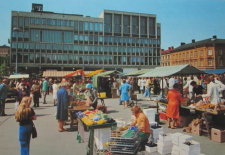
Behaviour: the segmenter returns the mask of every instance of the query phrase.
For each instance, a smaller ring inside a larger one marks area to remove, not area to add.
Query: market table
[[[68,110],[70,114],[70,128],[74,127],[72,126],[74,125],[78,125],[78,122],[73,123],[75,122],[73,121],[77,119],[76,113],[80,111],[82,112],[88,110],[94,110],[93,107],[89,106],[90,107],[82,106],[74,106],[73,109],[68,109]]]
[[[87,126],[87,128],[89,131],[89,137],[88,146],[86,147],[87,151],[87,155],[93,155],[94,153],[94,131],[95,129],[106,128],[110,127],[113,128],[117,126],[117,123],[116,122],[110,123],[99,124],[89,125],[85,125],[79,117],[78,121],[78,125],[79,125],[78,129],[82,129],[80,130],[84,129],[84,126]],[[81,138],[84,142],[84,137],[82,137],[82,133],[85,131],[77,131],[80,133],[81,137]]]

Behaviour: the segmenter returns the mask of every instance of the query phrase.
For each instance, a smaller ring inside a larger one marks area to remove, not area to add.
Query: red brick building
[[[0,57],[10,56],[10,47],[6,45],[2,45],[1,47],[0,45]]]

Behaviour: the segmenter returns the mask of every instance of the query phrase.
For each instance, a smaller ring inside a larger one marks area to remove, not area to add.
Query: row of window
[[[76,45],[60,44],[54,44],[36,43],[20,43],[19,41],[18,45],[18,49],[21,49],[30,50],[31,53],[35,48],[36,52],[39,50],[47,50],[69,51],[82,51],[89,52],[87,51],[96,52],[105,52],[114,53],[118,52],[129,53],[141,53],[139,52],[145,53],[149,53],[149,55],[156,55],[160,56],[160,49],[158,48],[140,47],[134,47],[116,46],[111,46],[87,45],[80,45],[74,44]],[[16,42],[12,42],[11,45],[13,49],[16,49],[17,44]]]
[[[173,65],[179,65],[186,64],[190,64],[196,67],[203,66],[204,66],[204,60],[200,60],[199,63],[200,63],[198,66],[198,61],[191,61],[177,62],[173,62]],[[207,66],[213,66],[213,60],[211,59],[207,59]],[[223,61],[220,59],[218,59],[218,62],[217,62],[219,66],[223,66]]]
[[[103,30],[103,23],[93,22],[76,21],[70,20],[55,19],[45,18],[24,17],[20,17],[14,16],[12,18],[12,25],[13,27],[17,26],[22,27],[27,27],[31,24],[32,25],[40,25],[57,26],[63,26],[74,27],[74,30],[81,31],[87,31],[102,32]]]
[[[121,64],[121,63],[130,65],[134,64],[155,65],[159,65],[160,63],[160,58],[158,57],[153,57],[149,58],[145,57],[136,57],[116,56],[105,56],[101,55],[97,56],[91,55],[85,56],[87,55],[78,55],[80,56],[74,55],[73,56],[67,55],[60,55],[38,54],[18,53],[18,63],[61,63],[66,64],[77,63],[81,64],[82,63],[90,63],[88,64],[95,62],[94,64],[98,64],[102,62],[105,64],[109,64],[110,62],[117,65]],[[11,56],[11,63],[15,63],[16,61],[16,53],[12,53]]]
[[[160,45],[160,39],[137,38],[124,37],[110,36],[87,35],[75,34],[71,31],[47,30],[31,29],[30,32],[30,37],[28,31],[20,32],[18,32],[12,31],[12,37],[25,38],[30,38],[30,41],[40,42],[44,42],[67,43],[74,43],[72,42],[77,41],[84,42],[82,41],[89,42],[96,42],[103,43],[101,42],[112,43],[125,43],[139,44],[143,44],[147,45],[150,44],[157,45],[155,44]]]

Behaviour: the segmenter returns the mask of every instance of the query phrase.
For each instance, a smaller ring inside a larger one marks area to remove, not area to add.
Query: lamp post
[[[14,27],[13,30],[13,31],[17,32],[16,35],[16,66],[15,71],[17,74],[18,70],[18,32],[22,30],[18,27]]]

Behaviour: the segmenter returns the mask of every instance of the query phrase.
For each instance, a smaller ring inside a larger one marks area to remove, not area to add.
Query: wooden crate
[[[206,111],[206,108],[200,107],[196,107],[196,110],[202,111]]]
[[[74,106],[73,109],[76,110],[86,110],[90,108],[89,106]]]

